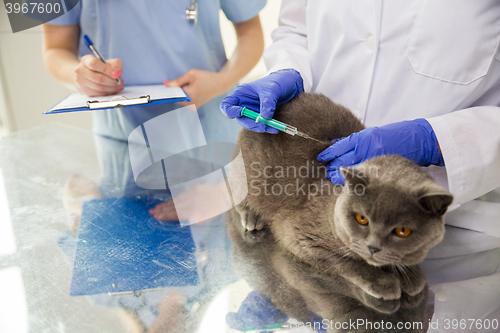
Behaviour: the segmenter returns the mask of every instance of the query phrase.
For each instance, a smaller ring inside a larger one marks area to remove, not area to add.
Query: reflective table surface
[[[55,124],[15,133],[0,140],[0,294],[0,332],[232,332],[225,319],[228,312],[236,312],[251,289],[234,269],[232,259],[232,245],[223,216],[202,224],[180,227],[178,222],[158,222],[147,211],[156,204],[169,199],[169,194],[161,190],[145,190],[135,185],[130,165],[127,143],[97,136],[76,128]]]
[[[0,332],[239,332],[227,326],[241,326],[231,313],[238,313],[258,322],[293,323],[292,332],[318,332],[298,324],[308,322],[321,311],[307,309],[325,289],[315,288],[306,295],[303,287],[315,279],[314,285],[328,285],[320,272],[314,272],[305,264],[296,261],[284,252],[269,233],[246,233],[233,210],[207,222],[182,226],[177,222],[160,222],[151,215],[150,209],[172,198],[166,188],[146,189],[138,186],[128,143],[96,135],[76,128],[56,124],[18,132],[0,140]],[[445,307],[470,303],[477,309],[487,298],[492,305],[498,297],[500,276],[498,272],[487,276],[445,284],[439,281],[430,283],[435,295],[435,321],[448,314]],[[295,318],[290,319],[256,294],[253,288],[282,300],[278,307]],[[477,293],[466,301],[452,302],[453,292],[466,286]],[[490,250],[478,253],[488,255],[486,262],[494,264],[500,259],[496,237]],[[483,310],[498,323],[498,305]],[[180,160],[180,168],[190,161],[187,157]],[[461,332],[481,332],[485,329],[465,330]],[[461,231],[448,229],[448,235]],[[480,290],[474,286],[493,286]],[[145,176],[143,185],[151,179]]]

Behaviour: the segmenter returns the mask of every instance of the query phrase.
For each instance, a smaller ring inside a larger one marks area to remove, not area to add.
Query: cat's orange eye
[[[357,222],[363,225],[365,225],[369,223],[368,219],[360,214],[358,214],[357,212],[356,217]]]
[[[400,227],[398,227],[394,229],[395,234],[400,237],[406,237],[410,235],[412,231],[410,228]]]

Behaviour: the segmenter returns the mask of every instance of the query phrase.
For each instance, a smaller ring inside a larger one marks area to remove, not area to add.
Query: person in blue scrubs
[[[182,86],[196,106],[207,142],[227,141],[234,142],[240,126],[220,114],[219,104],[233,86],[255,66],[263,51],[264,43],[258,13],[264,6],[267,0],[197,0],[198,10],[198,22],[186,21],[185,11],[192,1],[182,0],[148,1],[144,0],[81,0],[71,11],[43,26],[44,34],[44,59],[49,72],[58,80],[77,88],[89,96],[99,96],[116,94],[122,89],[122,85],[161,84],[165,82],[166,86]],[[148,120],[179,107],[173,103],[161,105],[137,107],[93,112],[93,130],[97,134],[95,142],[102,170],[102,178],[99,187],[86,180],[71,178],[66,187],[76,193],[88,195],[92,198],[120,196],[136,197],[141,193],[133,181],[126,141],[130,132]],[[201,294],[207,290],[215,292],[234,280],[222,279],[222,272],[234,272],[230,267],[230,242],[225,232],[223,219],[212,221],[211,229],[205,226],[191,226],[198,251],[209,254],[205,266],[213,274],[203,278],[198,286],[179,290],[187,299],[202,300],[213,296]],[[220,8],[234,25],[238,43],[231,59],[226,59],[219,23]],[[155,294],[147,299],[148,307],[138,314],[143,323],[154,331],[158,321],[150,312],[149,305],[156,310]],[[83,35],[88,35],[101,55],[107,60],[106,65],[94,57],[83,42]],[[72,230],[76,230],[82,208],[78,208],[72,216]],[[98,304],[117,302],[106,295],[94,300]],[[161,322],[161,308],[173,308],[164,305],[172,297],[165,297],[159,310]],[[160,331],[166,332],[173,328],[161,324]],[[185,128],[184,139],[189,137],[191,129]],[[74,238],[69,235],[67,241],[74,244]],[[176,317],[175,313],[168,311],[169,318]],[[121,85],[116,83],[115,79],[120,79]]]
[[[89,96],[99,96],[117,94],[123,87],[114,79],[119,78],[123,85],[159,84],[164,83],[168,86],[182,86],[197,108],[207,141],[235,141],[239,128],[220,114],[219,105],[228,90],[253,68],[260,58],[264,47],[263,36],[258,13],[266,5],[266,0],[233,1],[229,0],[197,0],[198,12],[197,24],[186,19],[186,8],[191,5],[191,0],[175,1],[112,1],[80,0],[78,4],[66,14],[43,25],[44,35],[44,60],[49,72],[58,80],[75,87]],[[95,133],[126,141],[131,130],[152,118],[180,106],[174,104],[93,112],[93,125]],[[225,54],[219,23],[220,8],[234,25],[238,43],[233,55],[228,61]],[[103,58],[107,59],[106,65],[93,56],[83,41],[83,35],[88,35]]]
[[[207,142],[235,142],[240,127],[220,113],[219,104],[238,81],[252,69],[261,57],[264,46],[263,35],[258,13],[266,5],[266,0],[196,0],[198,11],[197,25],[186,19],[186,8],[191,5],[191,0],[149,1],[142,0],[114,1],[80,0],[76,6],[64,15],[43,25],[44,37],[44,58],[47,69],[58,80],[73,87],[90,96],[100,96],[116,94],[127,85],[164,84],[168,86],[181,86],[191,98],[196,107]],[[124,141],[134,129],[151,119],[180,107],[179,103],[148,106],[142,106],[93,112],[93,132],[101,136]],[[101,146],[106,140],[96,139],[97,150],[109,152],[100,156],[100,163],[102,171],[101,190],[105,195],[126,192],[126,188],[110,188],[104,184],[133,184],[133,175],[117,163],[125,158],[122,150],[112,149],[113,145]],[[237,45],[231,58],[227,60],[220,32],[219,13],[221,9],[234,26],[237,38]],[[159,220],[167,220],[177,217],[170,200],[150,212]],[[101,55],[106,60],[106,64],[95,58],[84,43],[83,35],[88,35]],[[180,130],[183,140],[188,140],[195,135],[187,125]],[[165,210],[171,214],[159,214]]]

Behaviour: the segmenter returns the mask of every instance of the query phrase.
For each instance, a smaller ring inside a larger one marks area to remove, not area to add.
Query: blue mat
[[[76,250],[70,292],[71,296],[116,292],[134,291],[171,286],[190,286],[198,284],[199,279],[196,266],[195,247],[189,227],[181,228],[178,222],[158,222],[147,211],[159,202],[147,202],[125,198],[106,198],[85,202],[78,230]]]

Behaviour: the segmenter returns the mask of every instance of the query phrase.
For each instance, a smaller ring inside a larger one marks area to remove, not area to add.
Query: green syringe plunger
[[[266,125],[284,132],[291,135],[296,135],[297,133],[297,128],[294,127],[273,119],[267,119],[261,116],[261,114],[243,107],[242,112],[241,110],[241,115],[255,120],[256,123],[261,123]]]
[[[256,123],[261,123],[281,131],[293,136],[296,135],[309,139],[320,142],[320,141],[313,138],[305,134],[298,131],[297,128],[274,119],[267,119],[262,117],[260,113],[250,110],[245,107],[243,107],[241,111],[241,115],[255,120]]]

